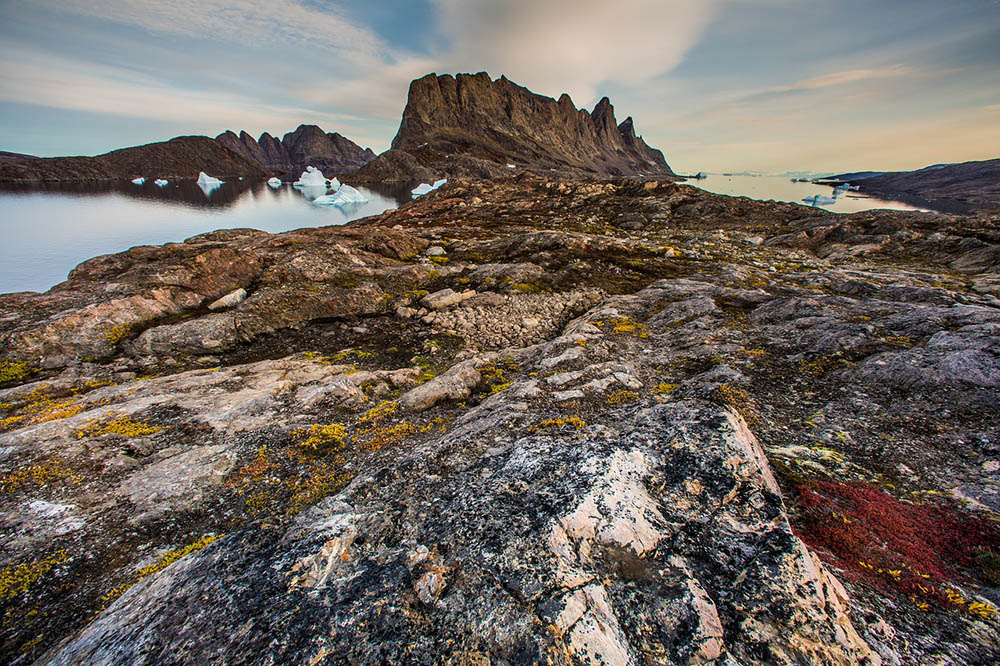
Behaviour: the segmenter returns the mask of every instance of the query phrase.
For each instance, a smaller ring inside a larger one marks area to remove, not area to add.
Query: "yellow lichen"
[[[610,393],[606,397],[607,404],[612,405],[618,405],[636,401],[640,398],[635,392],[627,389],[621,389]]]
[[[670,383],[660,383],[653,389],[652,393],[656,395],[668,395],[678,388],[680,384]]]
[[[748,392],[741,388],[726,384],[722,384],[713,389],[712,394],[714,398],[723,404],[739,413],[749,425],[754,426],[760,423],[760,418],[756,411],[757,407],[755,402]]]
[[[57,460],[48,460],[46,462],[17,468],[10,472],[0,473],[0,493],[12,493],[27,485],[43,486],[65,480],[75,483],[82,481],[80,477],[72,473],[69,467]]]
[[[160,426],[155,426],[139,421],[134,421],[127,415],[123,415],[113,418],[109,415],[101,419],[92,419],[83,427],[73,433],[78,439],[95,437],[106,434],[111,434],[129,438],[153,435],[166,429]]]
[[[30,563],[12,566],[0,570],[0,602],[6,603],[29,589],[31,585],[57,566],[64,563],[68,560],[68,553],[64,550],[60,550],[47,558]]]
[[[581,418],[574,416],[570,417],[560,417],[543,420],[536,424],[528,428],[528,432],[538,432],[547,428],[555,428],[572,427],[579,431],[588,425]]]
[[[14,361],[0,360],[0,383],[12,381],[22,381],[38,371],[37,369],[32,367],[25,361]]]
[[[397,412],[399,408],[399,403],[394,401],[383,401],[371,408],[359,419],[358,423],[369,423],[376,424],[382,421]]]
[[[346,427],[340,422],[326,425],[315,424],[305,431],[299,431],[298,435],[306,437],[297,444],[301,448],[315,451],[332,448],[338,450],[344,447],[347,436]]]

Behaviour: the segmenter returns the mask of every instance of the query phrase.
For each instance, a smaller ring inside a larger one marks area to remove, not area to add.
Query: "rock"
[[[481,382],[482,378],[476,367],[483,360],[477,357],[457,364],[441,375],[405,393],[400,399],[400,404],[406,409],[412,411],[423,411],[443,400],[462,400],[469,397],[473,389]]]
[[[358,177],[368,180],[410,180],[429,182],[442,176],[509,177],[511,162],[520,168],[547,173],[552,169],[568,172],[615,176],[647,174],[669,179],[674,176],[660,151],[650,148],[635,132],[631,116],[618,125],[609,98],[602,98],[590,113],[576,109],[568,95],[564,94],[557,100],[535,94],[503,77],[493,81],[484,71],[478,74],[440,75],[430,74],[411,83],[399,130],[392,142],[392,148],[358,171]],[[489,154],[489,160],[472,155]],[[428,165],[429,157],[441,155]]]
[[[421,299],[421,304],[433,310],[441,310],[450,307],[475,296],[476,292],[473,290],[468,290],[461,292],[457,292],[449,288],[445,288],[436,292],[429,294]]]
[[[242,302],[246,297],[246,292],[244,288],[239,288],[220,298],[208,305],[208,308],[212,311],[230,308]]]
[[[428,248],[425,252],[426,255],[432,257],[441,256],[445,256],[447,253],[444,248],[435,245]]]

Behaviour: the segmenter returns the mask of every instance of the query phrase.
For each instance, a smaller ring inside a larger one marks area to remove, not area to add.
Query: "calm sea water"
[[[286,184],[275,190],[263,182],[232,181],[206,193],[193,181],[175,181],[162,189],[151,182],[139,187],[130,183],[62,185],[43,189],[8,187],[0,191],[0,293],[23,291],[43,291],[64,280],[70,270],[83,261],[99,255],[123,251],[133,246],[174,242],[212,230],[227,228],[253,228],[274,233],[299,228],[343,224],[351,220],[377,214],[410,200],[409,185],[386,189],[359,188],[370,201],[345,208],[311,204],[311,199],[326,192],[301,192]]]
[[[64,280],[71,269],[90,257],[122,251],[132,246],[173,242],[215,229],[249,227],[274,233],[299,228],[343,224],[353,219],[377,214],[409,200],[412,183],[391,188],[360,188],[370,202],[345,208],[314,205],[310,201],[324,191],[303,193],[286,184],[275,190],[263,182],[233,181],[207,193],[192,181],[176,181],[161,189],[151,182],[139,187],[130,183],[63,185],[45,188],[12,188],[0,189],[0,292],[43,291]],[[689,180],[688,184],[716,193],[805,204],[801,199],[817,195],[831,197],[833,188],[809,183],[791,183],[788,178],[770,177],[709,175],[705,180]],[[844,214],[874,208],[920,210],[912,205],[867,197],[848,191],[821,208]]]
[[[813,206],[802,199],[818,196],[826,198],[834,198],[834,187],[804,182],[791,182],[788,177],[766,176],[749,176],[708,174],[707,178],[700,180],[691,179],[686,183],[710,192],[727,195],[744,196],[760,200],[769,200],[798,203]],[[825,203],[821,202],[817,207],[837,213],[850,213],[873,209],[922,210],[926,209],[902,202],[875,198],[853,191],[847,191],[837,195],[833,202]]]

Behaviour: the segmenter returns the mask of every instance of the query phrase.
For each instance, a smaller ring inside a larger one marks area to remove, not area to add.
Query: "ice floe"
[[[301,174],[298,180],[293,183],[294,187],[327,186],[327,180],[322,171],[312,166],[307,166],[305,171]]]
[[[282,186],[282,181],[276,177],[271,177],[267,182],[268,185],[273,188],[278,188]]]
[[[199,175],[197,182],[200,185],[218,186],[224,183],[220,179],[210,176],[202,171]]]
[[[447,182],[447,179],[440,179],[431,184],[423,183],[419,185],[411,191],[413,198],[416,198],[439,188]]]
[[[328,205],[343,206],[351,204],[362,204],[370,201],[360,191],[348,185],[341,185],[336,193],[320,196],[311,202],[318,205]]]
[[[144,184],[146,179],[143,177],[138,177],[134,179],[131,182],[136,185],[142,185]]]
[[[160,187],[164,187],[164,186],[168,185],[169,181],[165,179],[156,179],[155,181],[154,179],[154,184]]]
[[[836,197],[828,197],[821,195],[816,195],[803,198],[802,201],[810,204],[816,206],[830,205],[836,203]]]

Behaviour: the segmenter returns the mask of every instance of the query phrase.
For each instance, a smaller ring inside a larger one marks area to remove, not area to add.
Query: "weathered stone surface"
[[[548,181],[525,175],[504,183],[459,181],[395,211],[347,225],[274,234],[232,229],[90,260],[50,293],[0,296],[4,383],[0,389],[0,571],[38,576],[3,599],[3,663],[456,663],[979,664],[1000,658],[992,611],[999,599],[979,556],[1000,538],[989,519],[1000,507],[1000,452],[996,416],[1000,406],[1000,302],[988,289],[989,272],[955,273],[951,263],[995,239],[997,219],[879,211],[837,216],[797,206],[721,197],[668,183]],[[920,590],[886,572],[924,567],[898,539],[913,534],[940,559]],[[475,295],[437,311],[419,303],[438,292]],[[207,305],[240,288],[249,296],[219,313]],[[645,220],[641,229],[620,230],[613,222],[633,214]],[[447,262],[432,263],[424,251],[447,244]],[[945,589],[966,602],[942,605]]]

